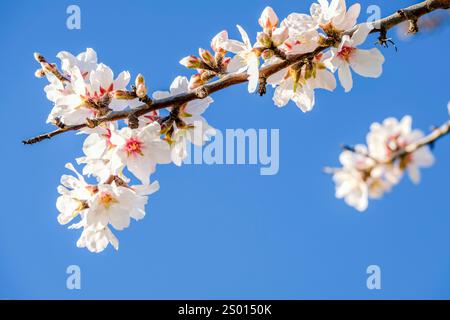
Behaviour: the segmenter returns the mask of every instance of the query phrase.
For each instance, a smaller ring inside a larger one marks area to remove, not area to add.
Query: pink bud
[[[142,74],[138,74],[135,80],[135,86],[137,86],[141,84],[144,84],[145,82],[145,80]]]

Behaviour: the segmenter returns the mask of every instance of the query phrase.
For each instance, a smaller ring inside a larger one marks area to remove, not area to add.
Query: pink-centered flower
[[[183,112],[179,115],[180,119],[188,126],[185,128],[179,128],[174,124],[174,132],[172,136],[172,142],[170,148],[172,162],[178,166],[181,166],[182,162],[187,156],[187,147],[190,142],[197,146],[201,146],[213,136],[216,132],[214,128],[210,126],[203,116],[203,114],[213,101],[211,97],[205,97],[207,98],[192,100],[183,106]],[[189,83],[186,77],[179,76],[175,78],[170,87],[170,91],[158,91],[153,93],[153,98],[157,99],[161,99],[181,93],[185,93],[189,91]]]

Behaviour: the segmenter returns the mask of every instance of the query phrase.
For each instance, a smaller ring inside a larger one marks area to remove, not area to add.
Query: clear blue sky
[[[294,11],[305,12],[311,1],[254,1],[228,0],[226,4],[204,1],[0,1],[0,12],[2,48],[0,52],[2,99],[0,111],[3,126],[1,163],[2,167],[0,226],[0,298],[178,298],[272,298],[450,298],[450,139],[440,141],[435,151],[437,164],[423,173],[423,182],[417,187],[406,179],[381,201],[372,202],[367,212],[361,214],[334,198],[334,186],[329,176],[322,173],[323,166],[338,164],[339,144],[363,142],[370,123],[392,116],[413,115],[415,126],[425,130],[448,119],[446,108],[449,97],[450,48],[448,28],[429,35],[421,35],[408,42],[398,42],[399,51],[383,50],[387,60],[382,78],[377,80],[356,77],[354,90],[346,95],[340,87],[334,94],[319,90],[314,111],[305,115],[290,103],[284,110],[274,107],[270,94],[262,98],[247,93],[246,85],[235,87],[214,95],[215,103],[207,110],[206,118],[215,128],[280,128],[280,172],[274,176],[260,176],[258,166],[160,166],[156,175],[162,189],[152,197],[144,220],[119,233],[120,249],[117,253],[111,247],[97,256],[75,246],[79,232],[67,230],[56,222],[56,188],[66,163],[81,155],[82,137],[69,134],[32,146],[22,146],[20,140],[51,129],[44,123],[51,106],[43,92],[44,81],[33,76],[36,66],[32,52],[39,51],[51,59],[62,49],[77,53],[88,47],[96,48],[100,59],[117,71],[128,70],[134,75],[142,71],[153,90],[166,90],[175,76],[190,73],[177,63],[184,56],[195,52],[199,46],[207,47],[212,36],[224,28],[237,38],[236,23],[242,24],[253,35],[258,29],[257,20],[263,8],[269,4],[282,16]],[[380,265],[382,272],[382,291],[366,289],[366,267],[372,264]],[[82,290],[66,290],[66,267],[73,264],[80,265],[82,273]],[[66,29],[66,7],[78,3],[82,12],[82,30]],[[361,4],[381,4],[383,16],[416,1],[391,1],[371,0]]]

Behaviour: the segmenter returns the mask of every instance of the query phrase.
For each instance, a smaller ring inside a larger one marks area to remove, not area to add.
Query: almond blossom
[[[325,61],[324,61],[328,68],[334,72],[338,70],[339,79],[346,92],[349,92],[353,86],[353,80],[350,68],[359,75],[366,77],[377,78],[381,76],[382,72],[382,66],[385,60],[383,55],[376,47],[369,50],[358,49],[357,46],[365,42],[368,35],[373,28],[371,24],[360,24],[351,37],[348,35],[344,35],[338,48],[331,48],[330,51],[331,56]]]
[[[191,76],[189,84],[189,89],[194,89],[208,82],[217,76],[220,76],[226,72],[228,65],[232,58],[226,57],[227,52],[221,45],[224,41],[228,41],[228,33],[224,30],[215,35],[211,41],[211,47],[214,53],[214,55],[208,50],[199,47],[199,57],[191,55],[184,58],[178,63],[190,69],[197,69],[197,73]]]
[[[103,251],[110,243],[117,251],[119,248],[119,241],[115,235],[114,235],[109,227],[106,227],[99,229],[89,226],[84,228],[80,237],[76,244],[78,248],[87,248],[91,252],[95,253],[99,253]],[[80,224],[70,228],[73,229],[79,229],[84,225]]]
[[[86,51],[79,54],[76,57],[70,53],[65,51],[62,51],[57,54],[57,56],[61,61],[61,68],[65,76],[70,80],[70,72],[73,67],[78,67],[80,71],[85,78],[89,76],[89,73],[97,67],[97,55],[95,51],[91,48],[87,48]],[[49,85],[45,86],[44,90],[46,93],[48,99],[53,102],[57,101],[59,97],[69,94],[71,90],[70,86],[66,85],[56,78],[52,73],[46,72],[46,76],[50,83]]]
[[[61,194],[57,201],[57,208],[60,213],[58,217],[59,223],[64,225],[69,223],[79,215],[80,221],[71,225],[69,229],[78,229],[83,228],[83,232],[77,244],[78,247],[86,247],[93,252],[101,252],[110,242],[117,249],[118,245],[118,241],[109,228],[110,226],[119,231],[129,227],[131,218],[138,221],[145,216],[145,206],[148,200],[148,196],[159,189],[159,184],[156,182],[146,185],[130,187],[119,178],[114,178],[107,182],[96,184],[88,184],[85,180],[83,176],[74,169],[73,165],[67,163],[66,167],[74,172],[77,177],[65,175],[61,178],[61,184],[58,188],[59,193]]]
[[[61,69],[64,73],[66,75],[70,77],[70,74],[73,67],[77,67],[80,71],[84,78],[84,79],[88,79],[89,73],[97,68],[97,53],[91,48],[87,48],[86,51],[81,53],[76,56],[66,51],[62,51],[57,54],[57,58],[61,59]]]
[[[278,26],[279,21],[278,17],[275,12],[271,7],[266,7],[261,14],[261,15],[258,21],[259,25],[263,28],[264,32],[270,32]]]
[[[74,168],[72,164],[68,163],[65,167],[75,173],[76,177],[69,175],[63,175],[61,178],[61,184],[58,188],[58,192],[60,195],[57,200],[56,205],[57,208],[60,213],[57,219],[60,224],[67,224],[79,215],[84,213],[87,208],[87,201],[91,195],[92,186],[87,183],[82,175]]]
[[[80,157],[76,159],[78,164],[85,164],[82,171],[83,175],[91,176],[95,176],[99,182],[103,182],[111,177],[111,175],[116,174],[126,181],[128,180],[123,174],[114,172],[111,166],[112,162],[111,163],[112,156],[116,147],[111,141],[111,137],[117,130],[117,125],[112,123],[105,127],[101,126],[97,127],[95,131],[91,132],[85,140],[83,146],[84,157]]]
[[[118,185],[114,181],[110,184],[100,184],[96,186],[94,193],[87,202],[89,207],[85,214],[86,223],[90,226],[93,226],[98,229],[102,229],[110,224],[117,230],[122,230],[128,227],[130,223],[130,218],[137,220],[142,219],[145,215],[145,206],[147,202],[147,197],[139,194],[129,187]]]

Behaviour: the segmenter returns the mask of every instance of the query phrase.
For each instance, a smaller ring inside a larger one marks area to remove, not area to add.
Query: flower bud
[[[204,84],[204,83],[200,74],[195,74],[191,76],[189,83],[189,89],[194,89]]]
[[[230,63],[231,59],[231,57],[225,57],[222,61],[222,68],[223,70],[227,70],[228,64]]]
[[[274,46],[277,47],[283,44],[289,37],[289,30],[285,27],[282,27],[275,29],[272,34],[272,41]]]
[[[259,17],[259,22],[260,26],[265,30],[263,31],[271,31],[275,28],[277,27],[279,21],[277,16],[273,9],[270,7],[266,7],[263,11],[260,18]]]
[[[191,69],[199,69],[202,63],[199,58],[198,58],[195,56],[187,56],[180,60],[180,64],[185,67]]]
[[[272,41],[270,37],[267,33],[263,32],[259,32],[257,36],[257,40],[258,44],[262,46],[263,47],[270,48],[272,45]]]
[[[202,59],[207,65],[212,66],[215,64],[215,59],[211,53],[207,50],[200,48],[199,49],[199,54]]]

